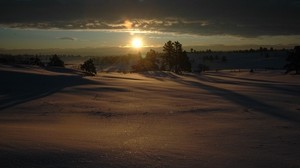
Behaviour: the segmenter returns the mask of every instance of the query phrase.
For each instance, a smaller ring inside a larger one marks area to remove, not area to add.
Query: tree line
[[[141,53],[138,54],[139,58],[136,64],[132,66],[133,72],[150,71],[171,71],[179,74],[184,71],[191,72],[191,62],[187,56],[187,52],[182,49],[182,44],[177,41],[173,42],[169,41],[163,45],[163,52],[159,53],[152,49],[143,56]],[[9,54],[0,54],[0,63],[9,64],[25,64],[41,66],[41,67],[50,66],[64,67],[65,65],[58,55],[54,54],[54,55],[43,56],[44,60],[41,60],[41,57],[37,55],[21,55],[13,56]],[[285,67],[287,73],[292,71],[296,71],[296,74],[300,74],[300,46],[295,46],[294,50],[290,50],[287,59],[286,58],[287,63]],[[79,68],[84,71],[91,75],[94,75],[98,72],[94,64],[95,60],[97,64],[97,58],[85,60],[83,64],[80,64]],[[134,55],[129,55],[126,57],[104,57],[98,61],[98,63],[103,62],[109,64],[116,61],[120,61],[129,63],[129,60],[135,57]],[[227,61],[226,57],[214,57],[204,57],[202,62],[215,60],[220,60],[223,62]],[[200,64],[199,67],[201,71],[210,69],[204,64]],[[46,63],[45,58],[48,58]]]
[[[65,66],[64,61],[63,62],[57,54],[47,56],[43,56],[44,58],[45,59],[41,59],[41,56],[37,55],[28,55],[26,54],[22,55],[18,55],[14,56],[9,54],[0,54],[0,63],[7,64],[21,64],[32,65],[36,65],[42,67],[50,66],[63,67]]]
[[[43,67],[65,67],[65,64],[63,60],[56,54],[49,56],[49,59],[47,59],[47,62],[41,60],[41,58],[37,55],[21,55],[13,56],[9,54],[0,54],[0,63],[7,64],[18,64],[33,65]],[[93,75],[97,74],[97,72],[93,59],[88,59],[82,64],[80,64],[80,69],[84,71],[89,75]]]
[[[266,52],[281,51],[289,52],[291,50],[289,49],[284,48],[280,49],[276,49],[272,47],[268,48],[264,47],[260,47],[256,49],[254,49],[252,48],[243,50],[239,50],[225,51],[222,52],[229,52],[244,53],[262,52]],[[209,53],[220,52],[218,51],[214,51],[210,49],[202,50],[198,50],[191,48],[190,51],[190,53]]]

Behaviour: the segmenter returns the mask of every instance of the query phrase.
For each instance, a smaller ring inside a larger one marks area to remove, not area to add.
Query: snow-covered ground
[[[43,69],[25,66],[14,66],[0,65],[0,75],[1,79],[0,98],[0,167],[140,167],[256,167],[278,167],[295,168],[300,166],[300,76],[292,75],[285,75],[280,71],[265,71],[252,73],[244,72],[208,72],[201,75],[191,74],[178,75],[167,72],[127,73],[101,73],[94,77],[82,77],[80,72],[69,69]]]

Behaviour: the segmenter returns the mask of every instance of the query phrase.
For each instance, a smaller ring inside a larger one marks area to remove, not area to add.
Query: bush
[[[97,74],[96,68],[92,59],[90,59],[86,61],[81,65],[80,66],[81,70],[82,70],[94,75]]]
[[[50,59],[50,63],[49,61],[48,66],[51,66],[64,67],[64,63],[57,55],[53,55]]]
[[[40,59],[40,57],[39,59],[36,55],[36,57],[31,57],[29,60],[29,64],[34,65],[35,65],[39,66],[44,67],[44,65]]]

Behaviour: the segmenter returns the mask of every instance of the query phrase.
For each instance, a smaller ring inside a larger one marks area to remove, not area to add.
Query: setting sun
[[[136,38],[132,40],[132,47],[135,48],[139,48],[143,47],[143,43],[141,39],[137,38]]]

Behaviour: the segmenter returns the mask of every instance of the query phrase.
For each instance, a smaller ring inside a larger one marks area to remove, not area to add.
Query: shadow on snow
[[[67,87],[82,85],[96,84],[96,82],[85,79],[80,76],[76,75],[50,75],[34,74],[18,72],[10,71],[0,71],[1,80],[0,95],[0,110],[2,110],[23,103],[33,100],[48,96],[57,92]]]

